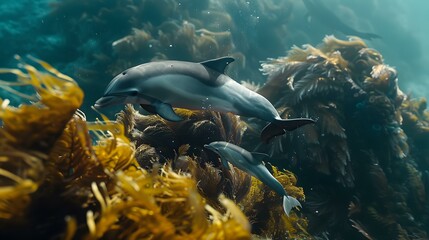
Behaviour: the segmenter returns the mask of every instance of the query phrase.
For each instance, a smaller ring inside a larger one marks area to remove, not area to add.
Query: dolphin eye
[[[121,73],[123,74],[121,75],[126,75],[127,73],[127,71],[125,71]]]

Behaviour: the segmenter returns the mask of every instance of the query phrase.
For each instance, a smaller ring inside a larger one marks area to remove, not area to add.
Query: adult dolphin
[[[288,195],[286,191],[277,179],[275,179],[265,166],[262,161],[264,158],[268,158],[268,155],[260,153],[251,153],[244,149],[236,145],[226,142],[220,141],[216,141],[204,146],[208,149],[219,155],[224,166],[229,169],[228,161],[229,162],[240,169],[255,177],[265,184],[270,188],[283,197],[283,209],[288,217],[292,208],[297,207],[302,207],[298,200]]]
[[[222,112],[228,112],[247,117],[255,117],[270,122],[262,131],[261,136],[262,141],[268,143],[273,137],[284,134],[285,130],[290,131],[307,124],[314,123],[314,120],[306,118],[288,119],[281,119],[277,111],[267,99],[243,86],[224,74],[225,68],[235,60],[229,56],[198,63],[181,61],[163,61],[146,63],[128,69],[119,74],[109,83],[103,97],[97,100],[94,107],[99,108],[111,105],[130,103],[140,104],[145,110],[158,115],[169,121],[179,121],[183,120],[174,111],[171,107],[183,108],[195,110],[212,110]]]

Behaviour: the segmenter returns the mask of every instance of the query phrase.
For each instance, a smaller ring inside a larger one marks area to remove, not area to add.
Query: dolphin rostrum
[[[223,165],[228,169],[230,169],[228,163],[229,162],[238,168],[242,170],[255,177],[265,184],[270,188],[283,197],[283,209],[288,217],[292,208],[297,207],[302,207],[298,200],[288,195],[286,191],[280,183],[272,175],[265,166],[262,161],[264,158],[268,158],[268,155],[260,153],[252,153],[240,147],[230,143],[221,141],[216,141],[204,146],[206,148],[214,152],[220,156]]]
[[[309,16],[314,17],[318,21],[325,24],[328,27],[334,30],[341,32],[346,35],[354,35],[365,39],[372,40],[370,39],[382,38],[378,34],[362,32],[356,30],[342,22],[339,17],[338,17],[323,4],[321,0],[303,0],[303,2],[308,11]]]
[[[255,117],[270,122],[262,131],[261,136],[262,141],[268,143],[272,137],[284,134],[286,130],[290,131],[310,123],[314,123],[314,120],[306,118],[288,119],[281,119],[275,108],[267,99],[243,86],[224,74],[225,68],[235,60],[229,56],[198,63],[181,61],[164,61],[142,64],[128,69],[119,74],[109,83],[103,97],[96,101],[94,107],[99,108],[116,104],[134,103],[139,104],[147,111],[155,113],[169,121],[179,121],[183,120],[174,111],[171,107],[183,108],[195,110],[212,110],[222,112],[228,112],[247,117]]]

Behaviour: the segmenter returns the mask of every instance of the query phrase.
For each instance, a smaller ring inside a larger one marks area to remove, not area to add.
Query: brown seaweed
[[[251,120],[251,131],[246,131],[242,142],[250,148],[256,148],[270,153],[273,159],[291,159],[287,162],[276,160],[273,164],[291,169],[303,180],[302,185],[307,194],[303,210],[309,221],[309,229],[312,234],[321,235],[328,233],[331,237],[340,238],[359,239],[359,232],[374,239],[414,239],[427,237],[428,215],[427,196],[424,178],[428,168],[427,153],[427,131],[428,121],[425,101],[412,99],[404,95],[398,86],[398,75],[395,69],[386,65],[381,54],[375,50],[368,48],[364,42],[358,38],[351,38],[347,42],[328,36],[317,48],[306,44],[303,48],[293,47],[287,56],[276,59],[270,59],[262,63],[262,72],[267,75],[267,83],[257,90],[271,101],[283,118],[310,117],[317,119],[315,126],[307,126],[278,138],[269,146],[255,145],[253,141],[262,124],[257,121]]]
[[[219,211],[208,205],[197,191],[197,183],[189,174],[173,172],[169,164],[149,171],[140,168],[135,157],[135,147],[125,135],[125,129],[122,124],[106,120],[94,123],[87,122],[83,113],[77,110],[81,102],[81,90],[72,79],[58,72],[45,62],[36,60],[48,73],[39,71],[27,64],[22,64],[28,73],[15,69],[1,71],[15,74],[22,83],[33,86],[38,95],[33,96],[21,95],[27,98],[39,98],[38,102],[22,105],[16,108],[8,105],[8,100],[2,100],[2,112],[0,116],[3,124],[0,130],[3,137],[0,146],[2,154],[0,168],[1,193],[0,208],[0,236],[7,238],[71,238],[94,239],[104,238],[127,239],[153,238],[196,239],[202,238],[213,239],[250,239],[250,229],[247,219],[235,203],[219,195]],[[39,118],[35,111],[42,111],[45,116]],[[23,121],[10,121],[17,118]],[[28,134],[24,139],[23,133]]]

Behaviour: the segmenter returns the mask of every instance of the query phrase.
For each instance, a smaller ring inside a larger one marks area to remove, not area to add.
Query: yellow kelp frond
[[[337,50],[342,46],[338,46],[337,45],[338,49],[329,49],[329,51],[325,51],[322,49],[314,47],[308,44],[306,44],[301,48],[294,46],[288,53],[287,57],[282,57],[278,59],[274,60],[270,59],[267,63],[272,64],[278,64],[282,65],[289,64],[293,64],[296,62],[319,62],[321,58],[327,61],[323,64],[328,64],[337,65],[344,69],[346,68],[348,63],[342,56],[340,51]],[[264,72],[268,73],[266,70]]]
[[[134,161],[134,165],[137,166],[137,163],[134,158],[135,148],[128,138],[124,134],[124,126],[120,123],[112,122],[107,123],[101,123],[96,126],[91,126],[91,128],[98,128],[101,130],[108,130],[107,134],[99,136],[99,140],[97,141],[97,145],[93,147],[95,154],[97,158],[103,165],[106,169],[112,172],[123,169],[128,166]]]
[[[126,136],[130,135],[135,126],[136,122],[135,117],[138,113],[138,111],[134,109],[133,105],[131,104],[126,104],[124,110],[120,111],[122,112],[117,113],[117,117],[116,121],[120,123],[124,126],[124,133]]]
[[[115,239],[249,239],[249,228],[247,220],[236,205],[232,201],[222,198],[221,201],[227,210],[227,214],[223,215],[206,204],[198,193],[195,182],[190,176],[173,172],[167,164],[160,169],[160,175],[155,169],[150,173],[144,170],[140,170],[140,177],[131,177],[120,171],[116,175],[117,182],[115,193],[108,193],[106,186],[102,183],[97,186],[94,182],[92,186],[93,192],[101,207],[101,211],[98,215],[90,210],[87,214],[87,221],[89,234],[85,239],[97,239],[108,236]],[[208,220],[206,208],[212,220]]]
[[[278,63],[282,63],[284,64],[290,62],[295,62],[295,61],[299,62],[303,62],[307,61],[309,56],[320,57],[327,58],[327,57],[324,52],[308,44],[304,44],[302,48],[295,46],[293,46],[291,50],[288,51],[288,53],[287,57],[282,57],[283,61],[278,62]]]
[[[304,201],[305,197],[304,192],[302,187],[298,187],[296,186],[297,182],[297,180],[295,176],[292,172],[286,170],[282,171],[278,170],[276,167],[272,167],[273,172],[273,176],[282,184],[288,194],[293,197],[299,200],[300,201]]]
[[[293,88],[302,79],[314,78],[326,76],[333,80],[341,76],[341,73],[348,72],[350,68],[354,66],[354,61],[360,60],[356,56],[360,58],[365,58],[359,63],[366,63],[367,59],[377,58],[379,61],[382,55],[375,56],[376,51],[365,51],[366,47],[365,43],[360,38],[351,38],[347,41],[340,40],[332,36],[327,36],[322,44],[316,47],[306,44],[301,47],[293,46],[288,52],[287,56],[277,58],[277,59],[270,58],[262,62],[260,69],[264,75],[268,75],[268,82],[270,85],[277,84],[277,88],[285,87],[289,85]],[[263,86],[257,91],[264,93],[265,86]],[[310,74],[307,76],[303,76],[304,73]],[[294,79],[297,75],[301,78]]]
[[[429,132],[429,112],[427,109],[427,101],[424,97],[419,99],[408,99],[401,104],[400,109],[403,120],[403,127],[409,137],[412,137],[418,139],[423,143],[428,140]]]
[[[323,43],[318,47],[323,53],[332,52],[342,48],[351,48],[360,49],[365,48],[368,46],[366,44],[361,38],[357,37],[349,37],[348,41],[346,40],[342,40],[338,39],[332,35],[328,35],[330,36],[326,36],[323,40]]]
[[[69,174],[79,171],[80,165],[86,165],[86,162],[89,161],[94,160],[92,154],[92,145],[89,137],[87,128],[85,120],[76,115],[75,114],[67,124],[63,131],[62,135],[58,139],[50,152],[50,163],[55,165],[55,169],[56,167],[66,179]]]
[[[211,214],[212,222],[208,230],[201,239],[240,239],[250,239],[250,224],[245,216],[237,205],[233,201],[228,199],[221,195],[219,199],[220,203],[225,207],[227,211],[225,215],[223,215],[207,204],[206,207],[207,211]]]
[[[63,133],[54,146],[50,154],[50,165],[60,173],[61,179],[67,186],[71,192],[77,193],[86,194],[90,191],[89,187],[92,182],[106,182],[109,188],[114,184],[113,175],[117,170],[123,170],[132,175],[137,169],[138,165],[134,157],[135,151],[134,145],[125,137],[124,132],[123,124],[108,120],[93,122],[86,122],[84,118],[76,114],[69,122],[66,126]],[[91,130],[95,139],[95,144],[92,143]]]
[[[4,144],[0,144],[0,221],[3,219],[13,219],[18,222],[22,220],[21,217],[25,215],[26,209],[31,200],[30,195],[36,191],[44,178],[44,167],[42,164],[42,156],[30,153],[26,153]]]
[[[288,218],[285,214],[282,205],[281,197],[257,179],[252,177],[252,185],[249,193],[241,203],[245,213],[249,218],[250,222],[254,222],[255,224],[252,229],[253,233],[273,239],[310,239],[310,235],[306,229],[308,224],[306,219],[302,217],[302,216],[297,209],[292,210]],[[272,167],[273,175],[283,186],[288,194],[302,202],[305,198],[304,193],[302,188],[296,186],[297,181],[292,172],[286,171],[281,171],[274,167]]]
[[[36,150],[44,150],[50,148],[76,110],[81,104],[83,100],[83,93],[74,80],[60,73],[50,65],[42,61],[33,59],[42,66],[42,70],[40,71],[18,58],[22,62],[19,66],[23,69],[0,69],[0,74],[11,74],[16,76],[16,80],[15,84],[32,86],[37,94],[32,96],[21,94],[13,90],[11,92],[29,100],[37,102],[31,105],[22,105],[19,107],[13,107],[8,105],[6,100],[0,99],[1,108],[0,111],[0,117],[3,122],[3,127],[0,131],[0,135],[3,140],[21,148],[28,148]],[[0,85],[4,90],[12,90],[5,84],[3,80]]]

